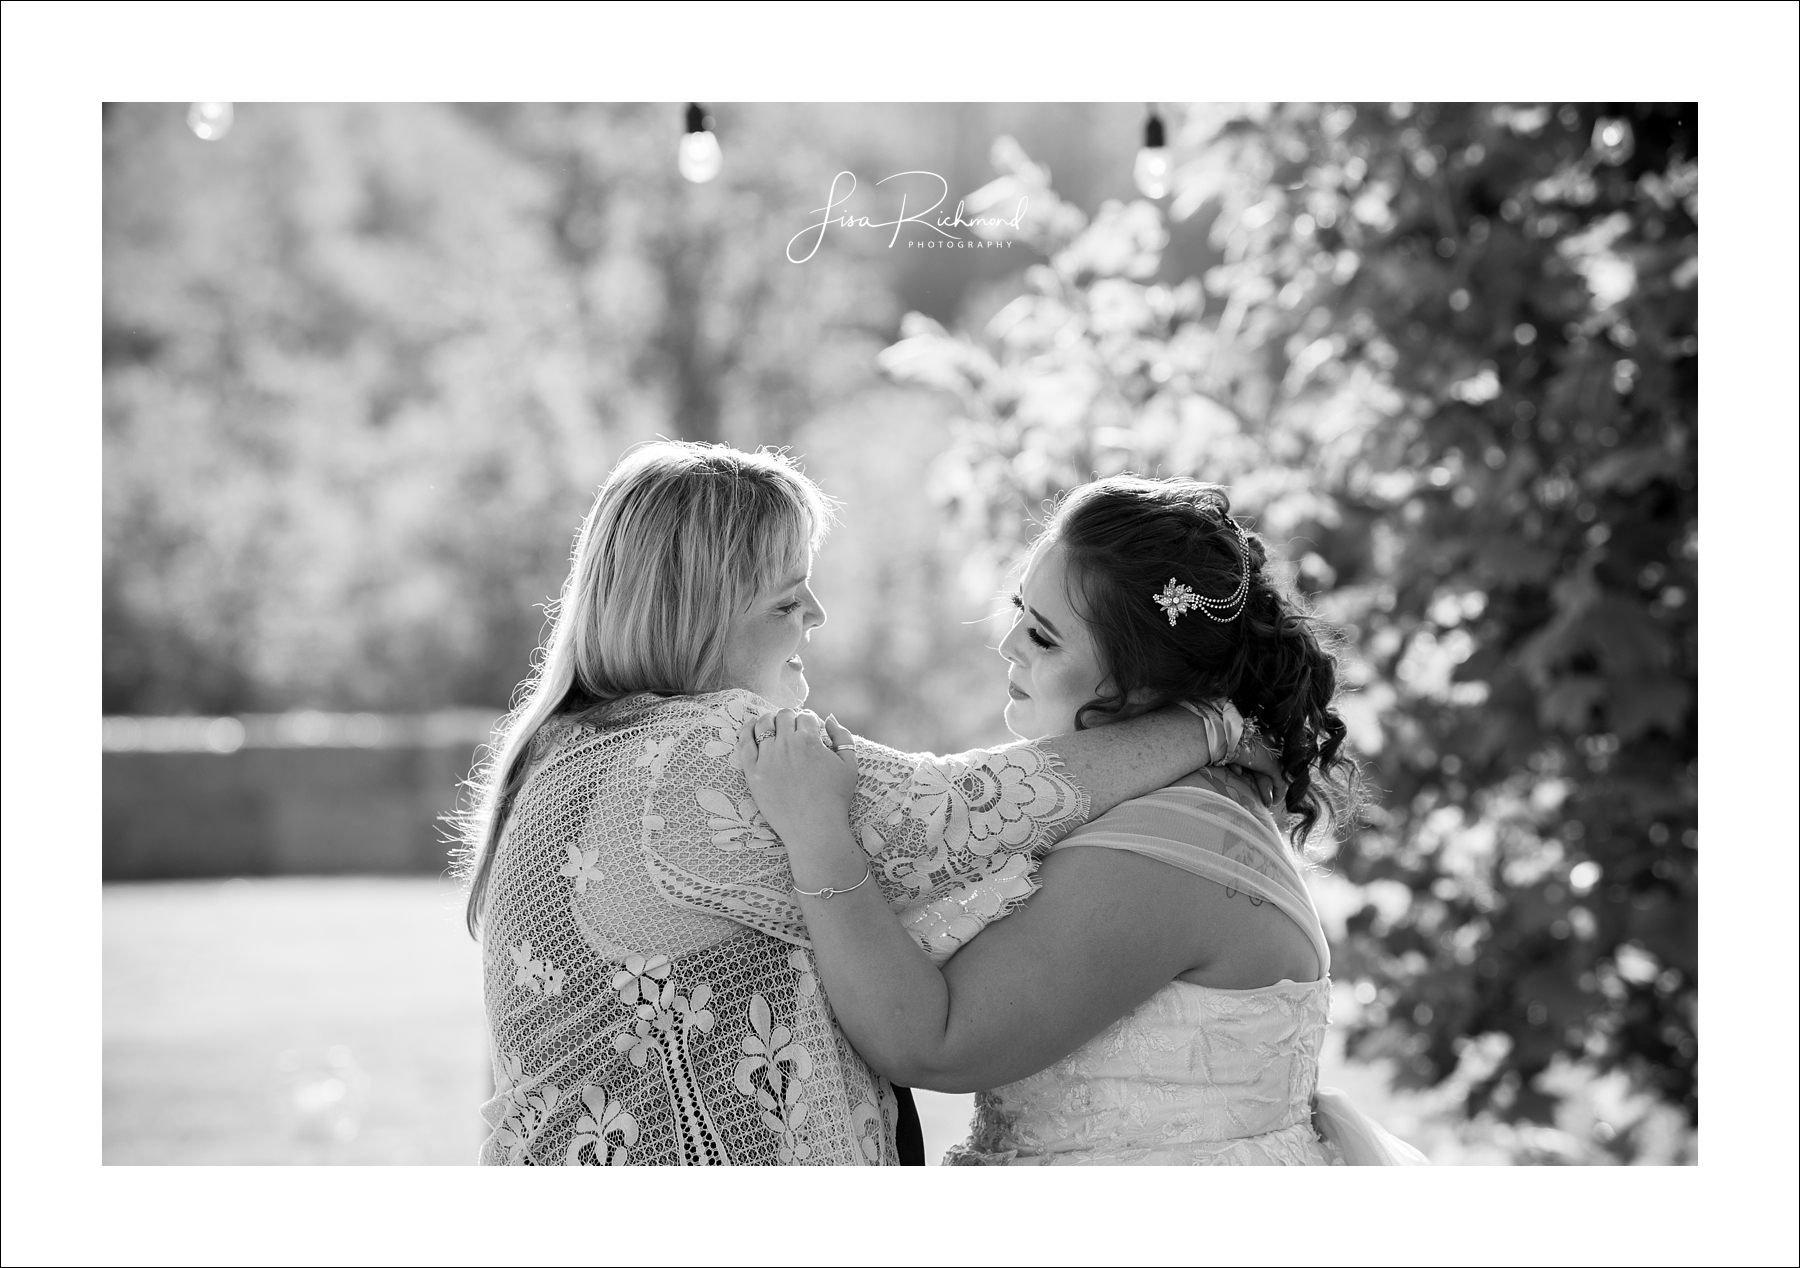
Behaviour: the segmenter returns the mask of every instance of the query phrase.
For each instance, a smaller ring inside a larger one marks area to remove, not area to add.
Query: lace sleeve
[[[1089,797],[1063,774],[1052,756],[1029,742],[947,756],[901,753],[858,736],[859,787],[852,813],[853,827],[904,927],[935,962],[941,963],[993,921],[1008,913],[1036,889],[1033,873],[1050,845],[1088,819]]]
[[[869,856],[877,882],[915,940],[939,963],[1030,894],[1037,862],[1052,843],[1087,819],[1089,801],[1041,748],[1023,743],[945,757],[905,753],[858,738],[859,785],[851,810],[851,829]],[[791,891],[792,879],[785,849],[755,805],[734,753],[739,730],[765,704],[751,692],[730,691],[662,703],[637,761],[648,777],[641,815],[645,863],[662,897],[678,906],[754,928],[797,946],[810,946],[803,918]]]

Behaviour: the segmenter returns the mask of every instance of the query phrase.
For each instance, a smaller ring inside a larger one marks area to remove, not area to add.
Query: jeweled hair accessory
[[[1161,592],[1153,596],[1155,602],[1161,606],[1167,615],[1170,626],[1175,626],[1179,616],[1200,606],[1200,599],[1190,587],[1179,583],[1175,578],[1171,578]]]
[[[1239,585],[1230,597],[1216,599],[1201,595],[1172,576],[1161,592],[1153,595],[1153,599],[1166,613],[1171,627],[1175,626],[1179,617],[1190,611],[1196,610],[1217,623],[1226,624],[1240,616],[1249,588],[1250,553],[1246,534],[1235,519],[1225,515],[1224,520],[1237,535],[1240,545],[1242,568]]]

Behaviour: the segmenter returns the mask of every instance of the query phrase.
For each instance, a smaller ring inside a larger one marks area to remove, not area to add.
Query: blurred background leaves
[[[809,206],[808,155],[778,110],[733,135],[736,176],[697,190],[675,175],[651,109],[348,107],[242,110],[231,137],[199,146],[170,109],[119,107],[107,112],[105,323],[108,561],[106,601],[108,712],[193,708],[223,711],[305,700],[388,708],[506,699],[542,618],[532,607],[555,593],[571,525],[623,445],[658,431],[704,439],[751,435],[776,444],[859,376],[889,301],[838,258],[805,270],[775,266],[760,248]]]
[[[1174,188],[1157,203],[1130,194],[1141,112],[1126,106],[714,107],[727,162],[717,182],[688,186],[673,165],[678,106],[241,106],[226,141],[199,142],[174,105],[106,108],[104,708],[113,713],[502,706],[523,673],[591,491],[625,447],[655,434],[793,446],[848,511],[818,567],[831,621],[808,658],[817,700],[889,742],[944,752],[999,738],[1000,676],[976,626],[1051,498],[1091,476],[1125,469],[1219,480],[1346,639],[1346,717],[1380,794],[1366,821],[1336,846],[1321,885],[1352,1049],[1515,1135],[1517,1156],[1553,1161],[1682,1156],[1645,1135],[1695,1117],[1695,454],[1697,169],[1692,105],[1201,105],[1168,110]],[[864,181],[918,167],[941,172],[970,215],[1027,213],[994,251],[929,252],[843,232],[798,267],[782,253],[845,169]]]

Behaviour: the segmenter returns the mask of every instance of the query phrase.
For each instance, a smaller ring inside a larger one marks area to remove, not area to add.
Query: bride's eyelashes
[[[1027,625],[1027,633],[1032,642],[1040,648],[1046,650],[1054,650],[1056,644],[1048,640],[1037,630]],[[1026,613],[1021,594],[1015,593],[1010,596],[1012,604],[1022,619]]]

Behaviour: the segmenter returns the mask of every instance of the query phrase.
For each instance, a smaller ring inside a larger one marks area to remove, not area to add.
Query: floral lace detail
[[[958,889],[940,899],[914,904],[901,911],[901,923],[937,963],[942,962],[1010,907],[1031,894],[1037,886],[1031,877],[1034,862],[1027,855],[1008,855],[1000,866],[977,882]]]
[[[909,815],[924,818],[934,847],[924,857],[891,857],[883,862],[888,879],[902,881],[917,891],[927,890],[954,853],[966,852],[985,859],[1004,847],[1018,849],[1041,837],[1043,823],[1067,817],[1069,786],[1043,751],[1027,746],[941,758],[927,758],[916,767],[909,789],[909,804],[895,806],[885,823],[898,826]],[[879,831],[873,838],[878,851],[886,853],[890,844]]]
[[[859,1161],[867,1165],[880,1165],[882,1160],[882,1140],[884,1127],[882,1114],[874,1104],[865,1101],[858,1104],[852,1112],[852,1116],[859,1153]]]
[[[778,845],[778,838],[751,798],[745,797],[735,803],[722,792],[711,788],[701,788],[696,794],[696,800],[711,816],[707,824],[713,831],[712,841],[715,847],[725,851],[749,849],[765,849]]]
[[[636,760],[635,765],[649,771],[653,777],[660,776],[681,736],[677,735],[664,735],[647,738],[640,756]]]
[[[532,1084],[524,1075],[520,1056],[503,1052],[496,1063],[497,1101],[502,1106],[501,1119],[493,1134],[493,1145],[503,1152],[507,1161],[516,1164],[528,1164],[531,1145],[545,1127],[560,1097],[560,1091],[555,1085],[547,1083]]]
[[[1341,1160],[1312,1127],[1312,1102],[1329,1011],[1329,981],[1284,983],[1258,991],[1224,991],[1177,981],[1088,1043],[1038,1075],[977,1095],[971,1138],[944,1158],[950,1165],[1330,1165]]]
[[[579,845],[572,843],[567,846],[568,861],[558,870],[558,874],[573,881],[576,894],[585,893],[588,886],[605,880],[605,874],[597,865],[600,851],[596,849],[583,849]]]
[[[787,962],[797,975],[795,989],[797,995],[801,1000],[811,999],[819,994],[819,985],[810,956],[806,951],[796,948],[789,952]]]
[[[613,1036],[614,1050],[627,1056],[632,1065],[644,1070],[653,1054],[658,1058],[666,1091],[677,1112],[683,1163],[687,1165],[724,1165],[729,1161],[716,1126],[712,1123],[697,1078],[691,1035],[711,1033],[717,1019],[706,1006],[713,992],[709,984],[696,985],[690,997],[680,995],[672,978],[667,957],[657,955],[644,960],[639,971],[632,972],[634,957],[629,956],[626,971],[613,977],[628,976],[631,980],[619,988],[621,1001],[634,991],[639,999],[630,1031]]]
[[[512,983],[516,986],[522,986],[534,994],[549,996],[560,995],[566,974],[565,970],[552,965],[545,959],[533,958],[531,944],[528,940],[510,949],[510,955],[517,969]]]
[[[783,1164],[806,1160],[812,1153],[811,1145],[798,1134],[810,1108],[802,1098],[806,1081],[812,1077],[814,1069],[813,1057],[804,1045],[794,1042],[791,1028],[774,1024],[770,1006],[762,994],[753,995],[749,1010],[750,1033],[741,1040],[745,1055],[735,1070],[735,1084],[740,1093],[756,1102],[762,1111],[762,1123],[779,1139],[777,1158]]]
[[[784,847],[757,811],[735,757],[738,731],[765,702],[738,690],[699,697],[640,697],[614,705],[595,722],[545,727],[495,859],[482,929],[497,1094],[482,1107],[490,1132],[480,1154],[483,1162],[597,1165],[894,1165],[898,1107],[891,1088],[860,1059],[835,1025],[817,974]],[[1032,873],[1051,843],[1087,818],[1088,799],[1030,744],[948,757],[902,753],[859,739],[859,777],[851,825],[870,856],[882,892],[933,958],[941,960],[1032,892]]]
[[[708,758],[725,758],[732,769],[741,769],[741,763],[738,757],[736,741],[741,728],[753,715],[751,701],[755,698],[746,693],[725,693],[709,713],[708,721],[713,730],[713,737],[705,743],[701,753]]]
[[[638,1141],[637,1122],[618,1100],[609,1098],[604,1088],[589,1084],[581,1090],[581,1102],[589,1111],[578,1119],[566,1155],[566,1165],[628,1165],[629,1147]]]
[[[621,969],[613,974],[611,981],[612,990],[618,992],[620,1003],[628,1007],[634,1007],[640,1004],[667,1007],[672,1004],[674,984],[667,981],[671,969],[669,956],[632,954],[627,956]]]

